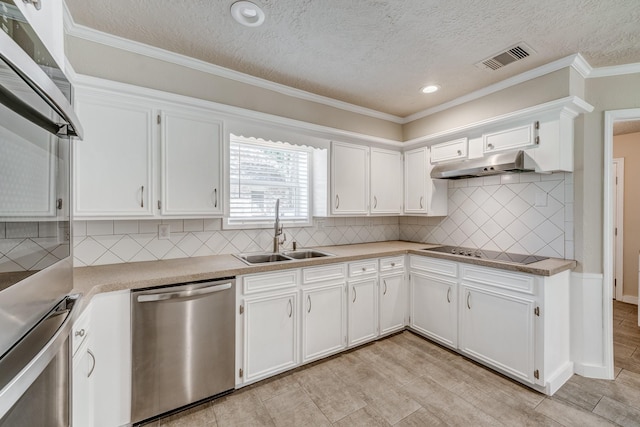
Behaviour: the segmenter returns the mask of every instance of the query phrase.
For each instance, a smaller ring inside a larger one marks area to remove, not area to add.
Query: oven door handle
[[[200,296],[230,289],[232,285],[231,281],[226,283],[223,283],[191,290],[175,291],[160,293],[137,295],[137,303],[164,301],[167,300],[186,298],[196,296]]]
[[[11,378],[1,378],[0,403],[0,420],[8,412],[47,367],[53,358],[64,348],[70,333],[74,316],[70,315],[72,310],[68,308],[58,311],[53,311],[32,329],[15,347],[2,357],[0,364],[0,372],[20,370]],[[42,343],[47,337],[51,338],[43,345]],[[24,365],[20,368],[19,364]]]

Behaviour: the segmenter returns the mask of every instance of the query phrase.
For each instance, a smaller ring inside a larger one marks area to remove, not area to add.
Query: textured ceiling
[[[578,52],[594,67],[640,62],[640,0],[538,0],[534,1],[486,0],[253,0],[265,10],[266,22],[258,28],[243,27],[232,19],[230,13],[231,0],[66,0],[73,19],[78,24],[192,57],[278,83],[387,113],[404,116],[435,106],[509,77]],[[536,51],[534,55],[495,71],[477,68],[474,64],[519,42],[524,42]],[[418,92],[421,86],[435,82],[443,88],[435,94],[425,95]]]
[[[614,123],[613,128],[613,132],[614,136],[632,133],[640,133],[640,120],[630,120],[628,121],[618,121]]]

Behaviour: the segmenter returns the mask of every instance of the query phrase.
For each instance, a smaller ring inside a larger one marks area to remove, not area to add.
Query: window
[[[283,222],[294,223],[301,225],[309,225],[311,221],[310,188],[311,160],[311,150],[281,142],[267,142],[253,138],[238,137],[232,134],[230,140],[230,201],[228,225],[272,225],[274,221],[276,200],[280,198],[280,217]]]

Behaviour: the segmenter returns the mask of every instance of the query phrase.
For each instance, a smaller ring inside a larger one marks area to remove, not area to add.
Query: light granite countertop
[[[433,257],[543,276],[550,276],[576,267],[577,261],[553,258],[526,265],[521,265],[498,261],[486,260],[442,253],[427,252],[422,249],[441,245],[398,241],[381,242],[336,246],[330,246],[313,248],[336,255],[328,257],[289,261],[249,266],[232,255],[219,255],[143,262],[74,268],[74,292],[83,293],[86,302],[94,295],[105,292],[152,287],[234,276],[342,262],[398,255],[413,254]]]

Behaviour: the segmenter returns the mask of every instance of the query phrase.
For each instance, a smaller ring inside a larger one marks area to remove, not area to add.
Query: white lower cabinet
[[[461,286],[459,349],[466,354],[484,363],[499,369],[526,382],[535,383],[534,371],[535,343],[535,328],[534,323],[536,300],[532,297],[526,297],[512,294],[506,291],[498,291],[476,284],[472,285],[463,282]]]
[[[244,313],[245,317],[244,328],[244,381],[254,381],[296,366],[298,362],[298,289],[292,291],[248,298],[244,299]]]
[[[72,388],[72,425],[86,427],[111,427],[129,424],[131,416],[131,373],[130,296],[128,291],[99,294],[93,297],[89,305],[77,321],[72,332],[72,340],[75,345],[75,337],[87,336],[79,344],[73,355]]]
[[[442,344],[455,349],[458,341],[457,324],[457,281],[418,272],[412,270],[410,281],[410,327],[416,331]]]
[[[302,306],[303,310],[302,321],[302,362],[305,363],[323,357],[346,348],[345,330],[346,320],[346,290],[344,281],[340,282],[327,284],[302,289]]]
[[[377,278],[374,276],[368,278],[353,280],[348,282],[348,292],[349,296],[348,307],[348,346],[354,346],[365,342],[377,337],[378,333],[377,292],[378,294],[377,282]]]
[[[403,271],[402,273],[380,275],[379,282],[379,323],[380,335],[383,335],[398,331],[404,328],[406,324],[405,314],[406,314],[407,301],[404,283],[405,281],[405,275]]]

